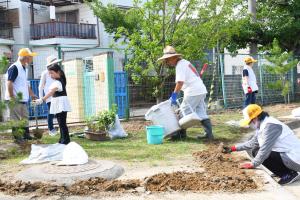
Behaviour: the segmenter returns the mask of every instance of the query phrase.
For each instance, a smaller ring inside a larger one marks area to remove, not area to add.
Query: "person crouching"
[[[244,119],[241,124],[243,126],[249,125],[256,130],[255,135],[246,142],[229,147],[223,147],[223,153],[229,153],[235,151],[250,150],[250,153],[253,158],[251,162],[241,164],[240,168],[250,169],[258,167],[261,163],[263,165],[277,176],[280,177],[279,184],[284,185],[288,184],[300,179],[300,141],[289,127],[275,118],[269,116],[267,112],[263,111],[261,107],[255,104],[249,104],[243,111]]]

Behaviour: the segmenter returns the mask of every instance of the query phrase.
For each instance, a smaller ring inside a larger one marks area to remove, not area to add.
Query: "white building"
[[[66,60],[76,58],[81,58],[85,59],[103,51],[107,51],[107,49],[113,41],[113,36],[105,32],[104,25],[94,15],[92,10],[81,0],[7,0],[0,10],[0,19],[0,23],[8,22],[9,26],[9,31],[4,31],[0,30],[0,55],[7,55],[11,54],[14,59],[19,48],[31,46],[32,50],[37,52],[38,56],[34,58],[33,65],[33,69],[30,74],[32,78],[39,78],[41,71],[45,70],[46,57],[52,54],[58,55],[58,45],[66,48],[60,48],[62,57]],[[111,3],[124,8],[132,7],[133,0],[101,0],[103,4]],[[114,54],[116,70],[121,69],[124,59],[123,53]],[[7,33],[11,31],[11,35],[3,37],[1,33]],[[1,17],[2,15],[6,17]]]
[[[13,24],[8,21],[7,20],[7,16],[11,14],[12,13],[8,13],[9,6],[10,8],[11,6],[9,0],[5,0],[7,1],[1,1],[0,4],[0,55],[6,55],[4,56],[10,57],[12,52],[11,49],[11,45],[13,45],[15,41],[14,42],[13,35]]]

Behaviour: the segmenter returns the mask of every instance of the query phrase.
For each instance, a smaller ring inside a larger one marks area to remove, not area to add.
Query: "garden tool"
[[[202,77],[208,66],[208,65],[209,64],[205,63],[202,68],[199,74],[200,74],[201,79]]]
[[[37,111],[37,107],[38,105],[34,103],[32,103],[34,113],[35,121],[35,129],[33,130],[33,134],[35,138],[40,139],[41,139],[43,135],[43,131],[38,128],[38,122]]]

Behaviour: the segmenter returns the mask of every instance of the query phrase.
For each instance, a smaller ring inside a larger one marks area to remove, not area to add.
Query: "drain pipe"
[[[100,18],[96,17],[97,23],[97,35],[98,45],[96,46],[100,47],[100,30],[99,23],[99,19]]]

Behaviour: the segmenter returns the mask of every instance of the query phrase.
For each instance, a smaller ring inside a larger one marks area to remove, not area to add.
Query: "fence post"
[[[58,51],[58,59],[62,59],[62,55],[61,46],[59,46],[57,47]]]
[[[129,74],[130,73],[126,72],[126,82],[127,80],[126,86],[126,90],[127,96],[126,94],[127,101],[126,99],[127,103],[126,113],[125,116],[126,120],[129,120],[130,116],[130,112],[129,99],[130,92],[129,87]],[[125,58],[124,58],[125,60],[124,67],[126,67],[128,61],[127,52],[125,52]],[[126,71],[125,68],[124,71]]]
[[[296,76],[295,75],[296,73],[295,72],[296,68],[292,68],[291,71],[291,93],[292,99],[294,102],[295,96],[295,86],[296,80],[295,82]]]
[[[108,106],[110,110],[115,102],[115,97],[114,76],[114,63],[113,52],[108,52],[107,57],[106,71],[107,71],[108,89]]]
[[[264,91],[263,84],[264,86],[263,81],[264,81],[263,78],[263,66],[261,61],[262,57],[261,55],[258,55],[258,65],[259,69],[260,85],[260,89],[259,89],[261,96],[261,102],[263,106],[264,104]]]
[[[227,104],[226,89],[224,77],[224,64],[222,55],[224,54],[219,54],[219,62],[221,74],[222,88],[223,98],[224,104],[224,108],[227,108]]]

